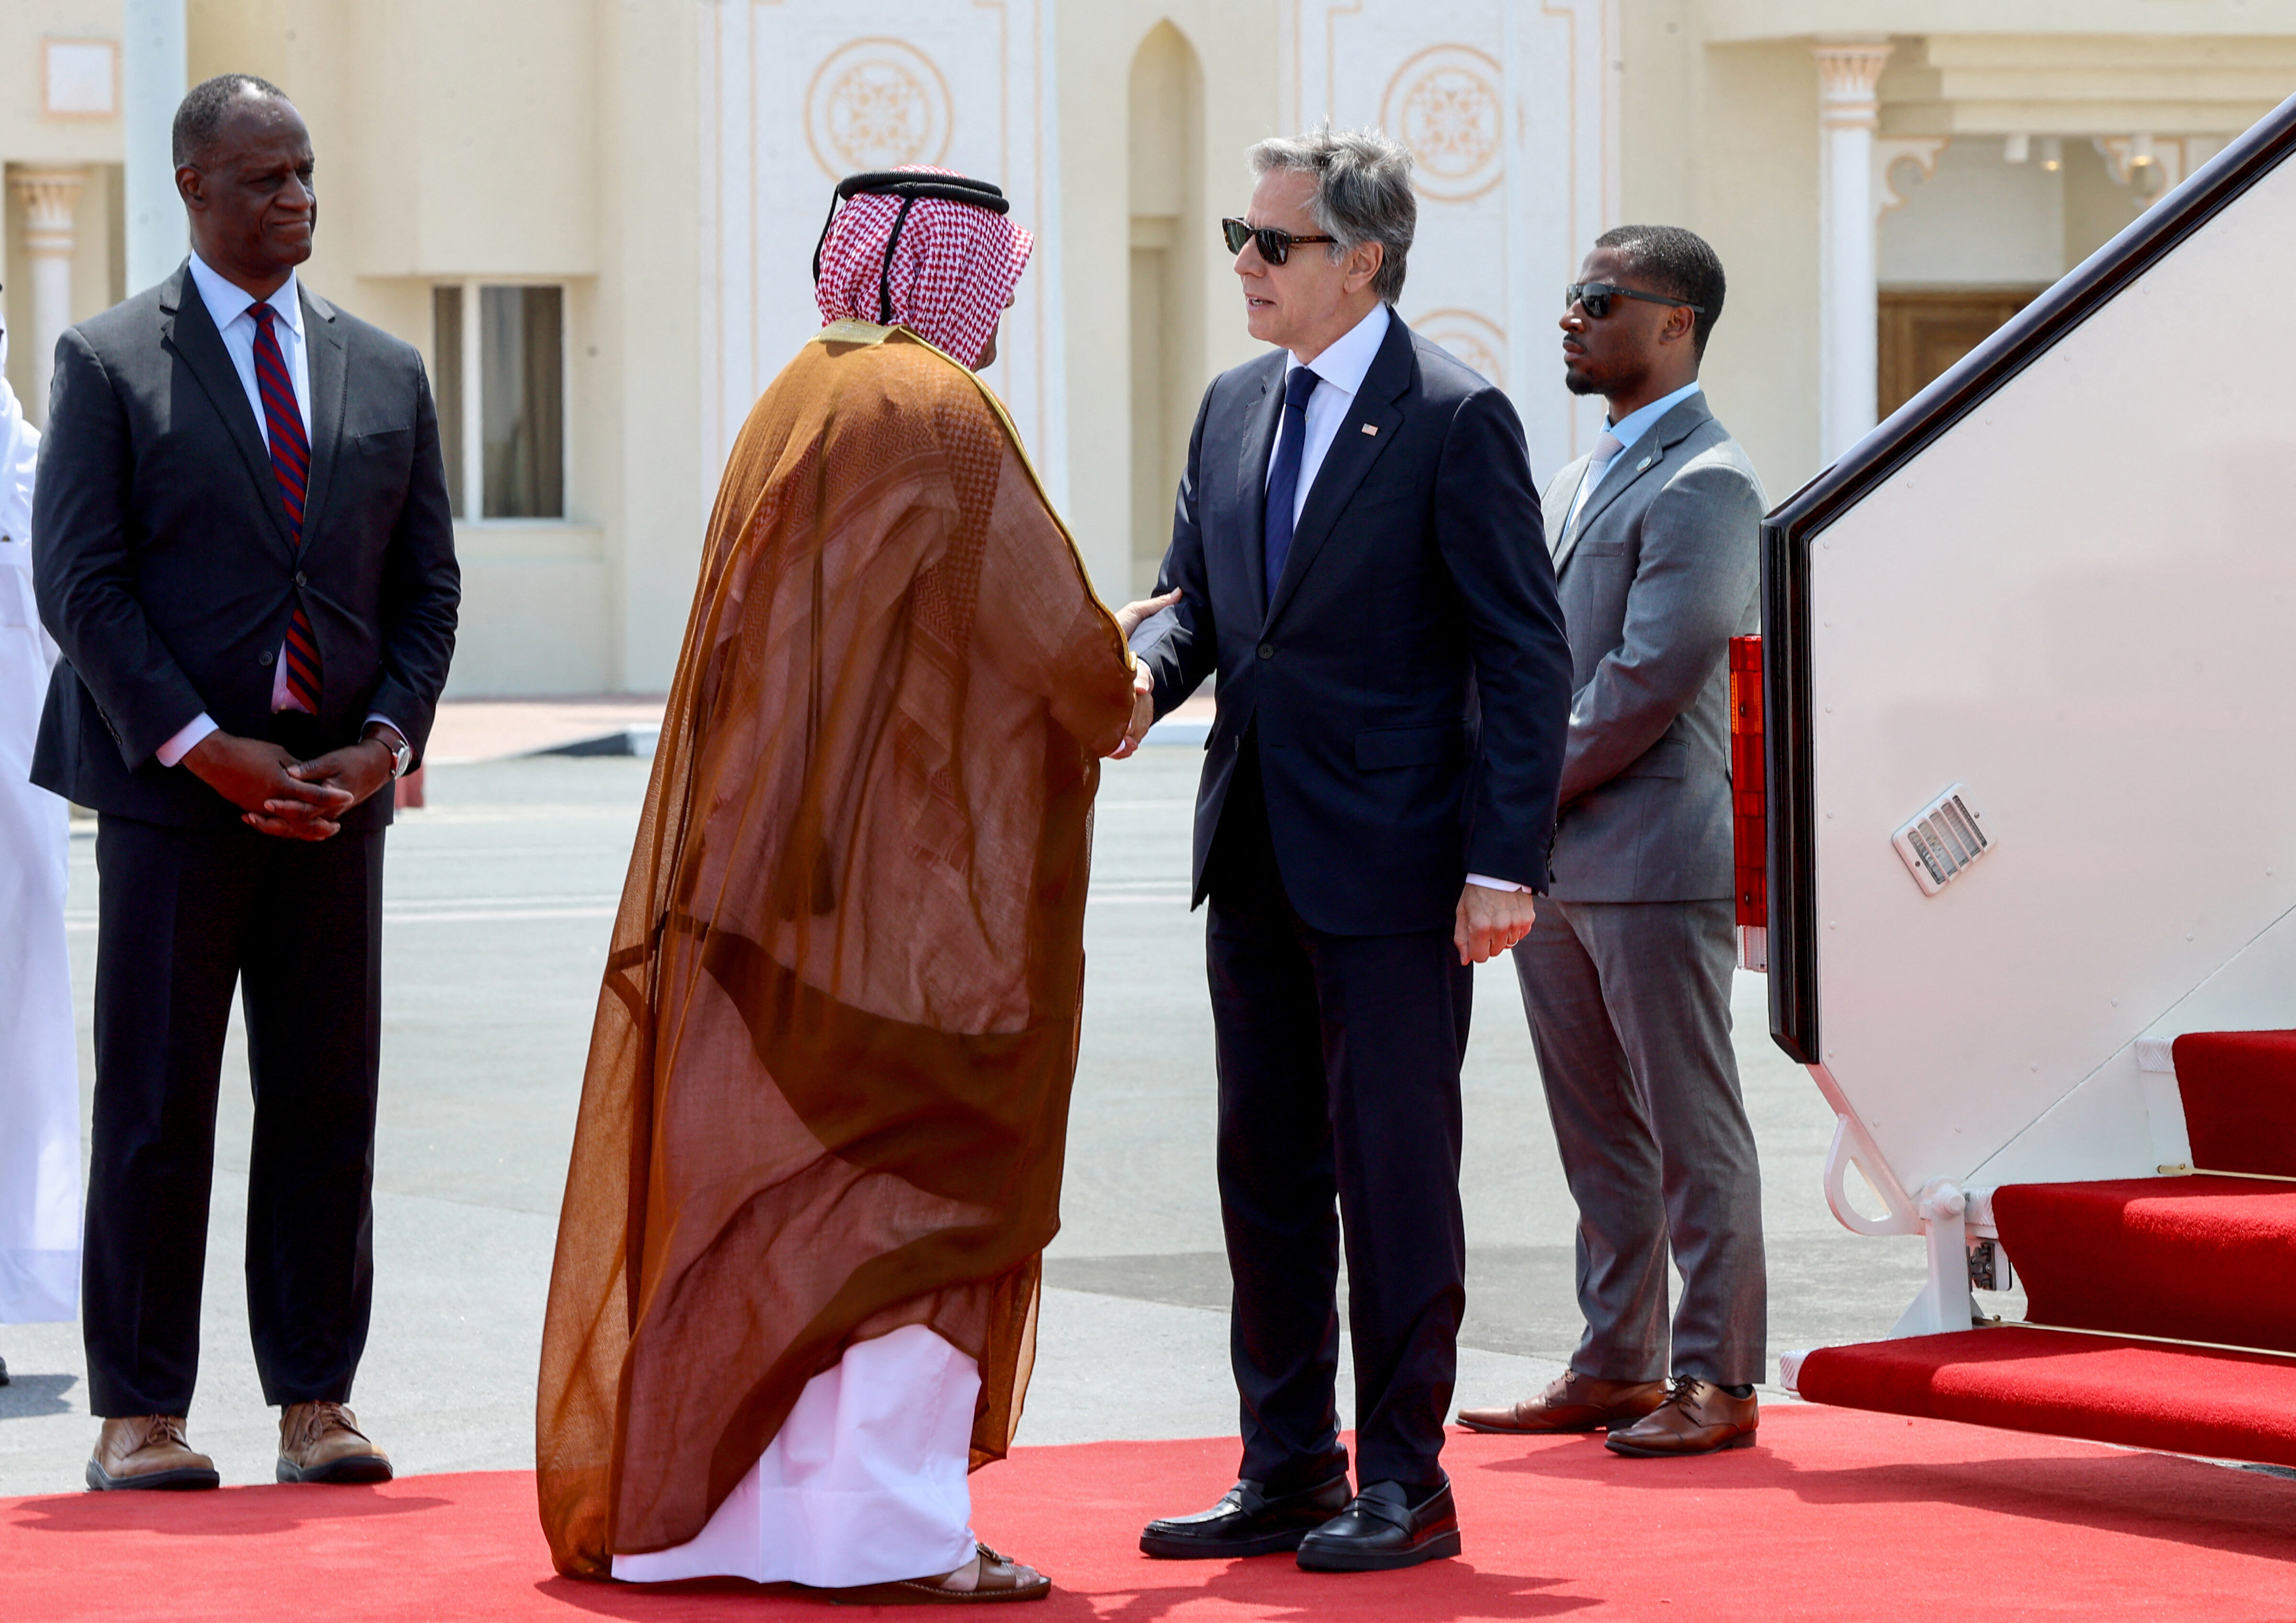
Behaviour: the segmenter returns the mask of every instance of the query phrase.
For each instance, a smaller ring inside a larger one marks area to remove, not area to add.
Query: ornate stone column
[[[26,212],[25,251],[32,267],[32,318],[30,337],[34,368],[32,398],[23,402],[28,413],[45,425],[55,345],[70,321],[72,261],[75,242],[74,216],[86,178],[80,168],[17,169],[12,181]]]
[[[1885,37],[1822,37],[1813,46],[1820,78],[1821,189],[1820,227],[1820,454],[1830,463],[1863,437],[1875,423],[1878,382],[1875,215],[1872,164],[1878,117],[1877,82],[1891,47]]]

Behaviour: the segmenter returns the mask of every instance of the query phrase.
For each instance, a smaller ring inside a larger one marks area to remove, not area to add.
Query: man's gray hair
[[[1256,177],[1281,168],[1312,175],[1316,187],[1308,208],[1320,232],[1335,238],[1329,253],[1334,263],[1365,242],[1379,242],[1385,252],[1373,288],[1390,306],[1398,301],[1405,283],[1406,258],[1415,232],[1416,203],[1412,183],[1413,157],[1402,144],[1376,128],[1334,130],[1328,119],[1300,136],[1266,139],[1250,149],[1250,160]]]

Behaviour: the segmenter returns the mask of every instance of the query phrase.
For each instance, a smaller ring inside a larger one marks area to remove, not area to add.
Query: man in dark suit
[[[371,1193],[379,1047],[381,867],[392,783],[422,750],[451,656],[460,586],[433,405],[418,353],[299,288],[316,215],[309,136],[283,92],[234,74],[194,87],[175,117],[175,160],[195,251],[165,283],[66,332],[59,343],[34,523],[39,612],[63,652],[42,717],[34,781],[98,811],[97,1073],[82,1292],[92,1406],[104,1422],[86,1475],[93,1488],[214,1487],[217,1472],[184,1436],[193,1387],[220,1059],[235,984],[243,996],[256,1111],[249,1195],[247,1271],[254,1352],[267,1400],[283,1408],[279,1480],[380,1481],[391,1467],[344,1407],[367,1331],[372,1291]]]
[[[1382,135],[1324,129],[1254,149],[1258,182],[1247,219],[1226,223],[1253,335],[1278,349],[1216,379],[1200,408],[1159,591],[1180,590],[1174,627],[1143,654],[1152,709],[1168,710],[1216,671],[1218,709],[1195,820],[1194,896],[1210,903],[1207,945],[1218,1060],[1218,1170],[1234,1290],[1232,1359],[1242,1398],[1242,1479],[1212,1511],[1150,1523],[1142,1547],[1152,1555],[1224,1557],[1297,1549],[1300,1566],[1338,1571],[1400,1567],[1458,1552],[1460,1536],[1439,1453],[1453,1388],[1464,1289],[1459,1069],[1469,1026],[1472,970],[1528,931],[1546,873],[1570,699],[1569,657],[1520,422],[1503,393],[1394,316],[1415,218],[1407,153]],[[1350,1496],[1334,1406],[1342,1219],[1357,1375],[1357,1491]]]

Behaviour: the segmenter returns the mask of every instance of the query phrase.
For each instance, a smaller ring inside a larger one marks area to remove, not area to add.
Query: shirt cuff
[[[1516,882],[1501,880],[1477,873],[1471,873],[1466,875],[1466,882],[1479,887],[1510,892],[1524,892],[1530,887]]]
[[[368,714],[363,724],[363,727],[379,723],[389,727],[401,738],[411,745],[412,741],[406,730],[389,716],[377,712]]]
[[[163,766],[171,768],[180,764],[185,756],[208,736],[220,730],[209,715],[203,711],[192,721],[160,745],[155,752],[155,757]]]

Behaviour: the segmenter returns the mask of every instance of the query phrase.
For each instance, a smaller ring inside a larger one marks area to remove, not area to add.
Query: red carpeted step
[[[2296,1466],[2296,1361],[2257,1354],[2230,1354],[2007,1326],[1817,1349],[1806,1356],[1795,1385],[1812,1402],[2070,1437],[2177,1453]]]
[[[2027,1318],[2033,1323],[2296,1351],[2296,1184],[2204,1176],[2170,1176],[2142,1179],[2003,1186],[1993,1194],[1993,1211],[2004,1247],[2028,1293]]]
[[[2190,1033],[2175,1038],[2172,1054],[2196,1168],[2296,1176],[2296,1031]]]

